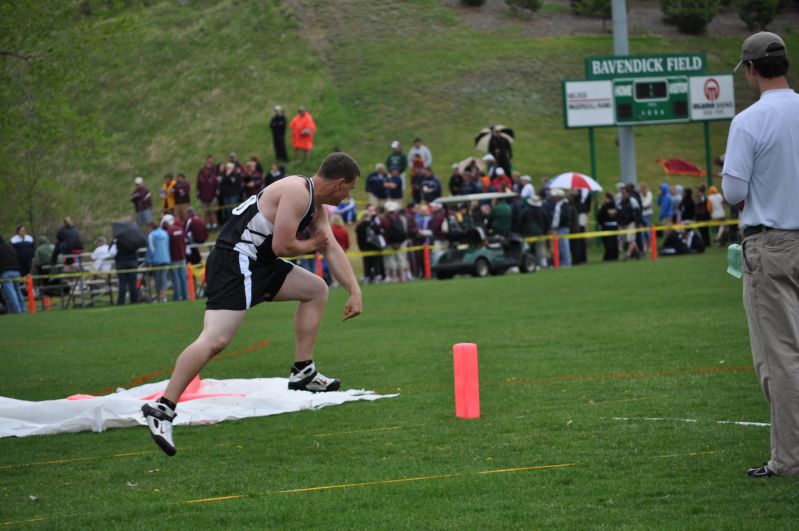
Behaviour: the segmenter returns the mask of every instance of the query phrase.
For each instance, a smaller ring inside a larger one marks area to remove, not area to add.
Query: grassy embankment
[[[524,21],[509,20],[499,29],[478,31],[465,24],[459,11],[430,0],[390,5],[364,0],[335,7],[323,2],[227,2],[152,2],[134,12],[140,32],[135,38],[122,39],[96,51],[91,59],[93,84],[63,87],[87,110],[97,109],[113,149],[78,168],[68,160],[55,178],[65,182],[70,212],[90,238],[107,230],[108,221],[130,213],[129,195],[134,175],[143,175],[151,189],[156,189],[164,172],[185,172],[192,181],[207,152],[222,159],[235,150],[243,160],[253,153],[268,163],[272,157],[268,121],[274,104],[283,104],[291,116],[300,103],[311,109],[319,129],[313,163],[306,166],[289,164],[289,171],[312,172],[322,157],[336,147],[354,154],[365,173],[388,155],[390,141],[398,137],[407,147],[414,136],[421,136],[434,153],[434,170],[446,181],[451,163],[479,153],[472,146],[473,134],[489,123],[504,123],[516,129],[515,166],[535,179],[568,170],[590,172],[587,131],[563,129],[561,80],[584,78],[584,56],[612,54],[611,35],[532,38],[523,35]],[[665,179],[655,159],[679,157],[704,165],[703,126],[698,124],[636,128],[639,180],[654,184]],[[677,46],[673,40],[655,37],[631,38],[630,50],[637,54],[705,50],[712,71],[728,72],[735,63],[739,48],[738,38],[682,38]],[[619,173],[614,128],[597,130],[598,178],[603,184],[613,186]],[[712,123],[713,156],[723,152],[728,124]],[[753,100],[739,75],[736,86],[740,108]],[[701,182],[695,178],[667,179],[691,186]],[[46,229],[49,233],[61,219],[58,212]],[[16,220],[5,220],[4,233],[11,231]],[[793,34],[787,36],[789,46],[797,44]],[[97,25],[109,22],[98,16]]]

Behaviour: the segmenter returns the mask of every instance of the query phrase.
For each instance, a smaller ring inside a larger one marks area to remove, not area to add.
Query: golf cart
[[[487,236],[483,228],[475,225],[469,205],[474,201],[489,201],[495,199],[506,199],[516,197],[517,193],[508,192],[504,193],[483,193],[439,198],[435,201],[442,205],[448,225],[448,237],[449,245],[446,250],[434,257],[431,269],[438,279],[448,279],[457,274],[469,274],[478,277],[503,274],[512,267],[518,267],[519,271],[525,273],[535,271],[535,258],[528,246],[520,236],[514,235],[509,237]],[[462,205],[467,205],[461,221],[456,221],[455,210]]]

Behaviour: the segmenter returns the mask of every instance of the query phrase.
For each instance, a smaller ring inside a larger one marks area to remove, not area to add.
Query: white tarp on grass
[[[371,391],[354,390],[320,393],[287,390],[287,378],[264,378],[260,379],[200,380],[190,395],[184,394],[178,406],[175,425],[191,425],[208,424],[251,417],[272,415],[341,404],[352,401],[378,399],[397,395],[378,395]],[[167,382],[163,381],[125,390],[121,389],[109,395],[88,398],[84,395],[74,395],[74,399],[62,399],[36,402],[0,397],[0,437],[41,435],[85,431],[99,432],[109,428],[126,427],[146,424],[140,410],[146,398],[163,392]]]

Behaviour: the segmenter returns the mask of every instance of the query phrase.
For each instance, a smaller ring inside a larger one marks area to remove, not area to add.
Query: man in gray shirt
[[[744,299],[755,371],[771,410],[771,455],[766,464],[747,470],[749,477],[767,477],[777,475],[799,475],[799,204],[799,96],[789,87],[785,76],[788,69],[787,51],[783,40],[773,33],[761,32],[747,38],[742,47],[741,61],[736,69],[743,66],[748,85],[759,97],[758,101],[735,117],[730,128],[724,165],[722,185],[725,197],[730,204],[745,203],[741,219],[744,237],[743,245]]]

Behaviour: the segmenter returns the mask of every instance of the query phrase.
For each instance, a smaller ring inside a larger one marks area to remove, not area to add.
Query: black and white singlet
[[[268,185],[264,190],[235,207],[232,211],[232,215],[217,239],[215,246],[222,249],[234,250],[252,259],[262,263],[270,263],[278,258],[272,248],[274,225],[259,210],[258,201],[262,194],[268,193],[270,187]],[[309,205],[297,228],[298,235],[307,229],[313,219],[316,209],[314,202],[314,186],[313,179],[304,176],[298,175],[307,181],[310,193]]]

